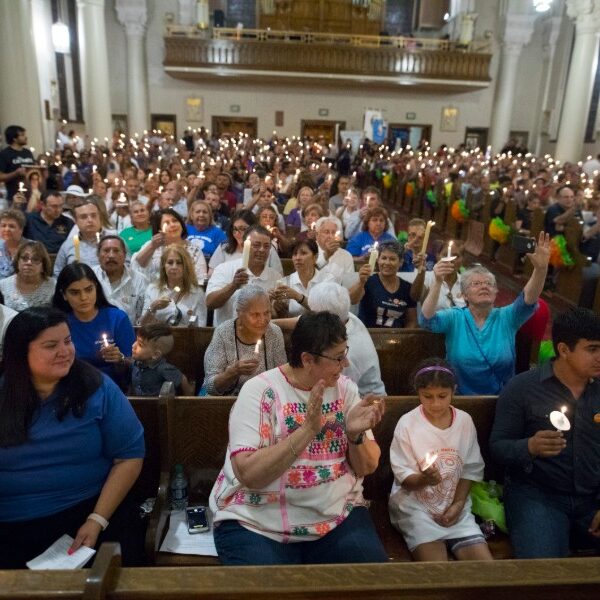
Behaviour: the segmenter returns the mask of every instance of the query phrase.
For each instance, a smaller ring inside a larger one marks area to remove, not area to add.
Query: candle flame
[[[565,414],[567,410],[567,406],[562,406],[561,409],[561,411],[563,415]]]

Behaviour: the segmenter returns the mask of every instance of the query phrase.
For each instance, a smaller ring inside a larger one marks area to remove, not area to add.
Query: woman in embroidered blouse
[[[243,287],[238,294],[236,300],[237,318],[226,321],[215,329],[211,342],[204,355],[205,376],[202,393],[209,395],[237,395],[243,384],[252,377],[283,364],[286,359],[286,355],[283,335],[279,327],[271,322],[271,310],[268,292],[256,285],[249,284]],[[254,352],[259,339],[258,353]]]
[[[455,270],[451,261],[439,261],[434,267],[435,278],[423,303],[419,323],[423,327],[437,333],[445,333],[446,356],[458,375],[457,393],[461,395],[497,395],[509,379],[515,374],[515,336],[517,331],[533,314],[545,281],[550,253],[550,236],[541,231],[535,252],[527,255],[534,266],[530,279],[512,304],[498,308],[494,307],[497,291],[495,276],[482,266],[476,266],[463,273],[460,286],[467,305],[463,308],[453,307],[437,311],[438,300],[443,280]]]
[[[161,322],[175,326],[194,326],[198,327],[206,325],[207,315],[204,290],[198,284],[191,259],[185,249],[180,246],[174,244],[165,248],[162,254],[158,279],[147,288],[144,302],[143,315],[140,321],[141,326],[154,322]]]
[[[56,282],[52,276],[52,268],[50,258],[44,245],[36,241],[27,241],[18,248],[13,262],[15,274],[7,278],[0,280],[0,288],[5,300],[4,304],[13,310],[21,311],[29,307],[51,304]]]
[[[264,373],[245,383],[232,409],[229,422],[229,445],[224,466],[211,493],[210,505],[214,515],[214,538],[221,562],[226,565],[367,562],[385,562],[387,557],[370,518],[362,493],[362,478],[376,469],[381,451],[370,430],[381,420],[384,412],[383,400],[372,395],[360,398],[356,385],[340,373],[348,365],[346,329],[337,316],[322,312],[302,314],[292,334],[290,360],[282,366]]]
[[[13,259],[19,246],[23,241],[23,232],[26,222],[24,214],[21,210],[9,209],[4,211],[0,215],[0,279],[10,276],[14,273]]]

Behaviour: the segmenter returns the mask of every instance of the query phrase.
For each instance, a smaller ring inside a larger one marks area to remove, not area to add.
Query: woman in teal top
[[[461,290],[467,303],[463,308],[454,307],[436,311],[442,280],[454,270],[452,262],[440,260],[434,267],[435,279],[423,304],[419,322],[421,326],[432,331],[445,334],[447,358],[458,374],[458,395],[496,395],[514,374],[515,362],[515,333],[535,312],[537,301],[543,289],[550,253],[550,237],[542,232],[534,253],[527,255],[535,268],[523,291],[512,304],[499,308],[493,307],[498,292],[494,275],[482,266],[476,266],[466,271],[461,277]]]

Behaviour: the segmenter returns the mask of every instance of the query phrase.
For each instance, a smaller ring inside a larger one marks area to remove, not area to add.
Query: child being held
[[[413,383],[421,405],[401,417],[396,427],[390,450],[390,457],[394,478],[389,504],[391,522],[402,534],[416,561],[448,561],[448,549],[458,560],[493,560],[484,537],[471,512],[470,488],[473,481],[482,481],[484,466],[477,440],[476,429],[469,414],[451,406],[457,380],[456,375],[449,363],[435,357],[422,362],[415,372]]]
[[[140,327],[137,333],[137,337],[132,349],[132,357],[134,361],[132,367],[132,384],[133,394],[143,396],[159,396],[162,385],[165,381],[173,382],[178,394],[189,396],[194,394],[194,388],[184,375],[174,366],[168,363],[165,357],[172,349],[174,345],[174,339],[170,327],[163,323],[155,323]]]

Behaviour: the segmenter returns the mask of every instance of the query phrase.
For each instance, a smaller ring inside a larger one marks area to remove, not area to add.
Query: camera
[[[520,254],[529,253],[534,252],[536,247],[536,240],[530,237],[519,235],[513,235],[511,243],[512,248]]]
[[[186,512],[188,531],[191,534],[204,532],[209,530],[209,526],[207,514],[207,507],[203,506],[192,506],[186,508]]]

